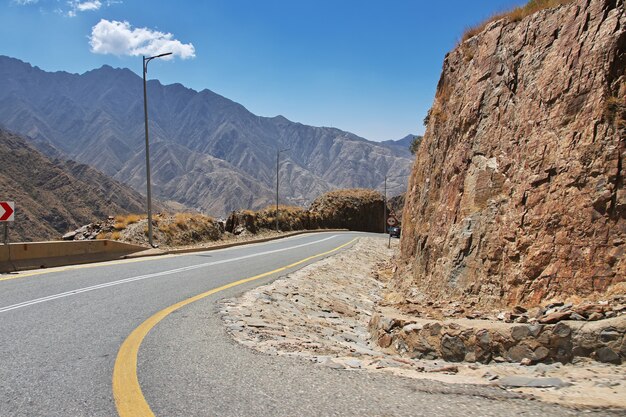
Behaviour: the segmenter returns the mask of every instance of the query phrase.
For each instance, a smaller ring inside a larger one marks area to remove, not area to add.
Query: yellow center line
[[[155,417],[142,392],[137,375],[137,359],[140,346],[146,335],[161,321],[171,313],[185,306],[219,292],[234,287],[272,275],[289,269],[309,261],[335,252],[351,244],[359,238],[355,238],[348,242],[333,249],[301,260],[283,267],[221,286],[179,302],[168,307],[156,313],[141,324],[128,336],[119,349],[114,366],[112,384],[114,397],[119,417]]]

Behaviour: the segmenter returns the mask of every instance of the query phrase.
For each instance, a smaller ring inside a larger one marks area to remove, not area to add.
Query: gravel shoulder
[[[368,326],[376,305],[384,294],[385,282],[381,274],[388,266],[389,260],[396,254],[398,241],[392,239],[392,248],[387,248],[387,238],[362,238],[349,250],[325,259],[266,285],[251,290],[239,297],[223,300],[220,306],[220,312],[227,331],[237,342],[256,351],[272,355],[289,355],[307,359],[318,365],[334,369],[368,372],[384,372],[405,377],[455,384],[472,384],[497,387],[532,398],[579,409],[600,408],[605,410],[616,409],[619,414],[626,409],[626,366],[605,364],[586,359],[576,360],[571,364],[541,364],[526,366],[510,363],[481,364],[475,363],[451,363],[440,360],[416,360],[383,351],[370,341]],[[546,387],[514,387],[504,385],[520,385],[546,382]]]

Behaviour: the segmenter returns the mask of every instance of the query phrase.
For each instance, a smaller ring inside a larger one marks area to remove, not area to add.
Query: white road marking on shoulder
[[[0,308],[0,313],[2,313],[32,305],[41,303],[82,293],[142,280],[184,272],[225,263],[240,261],[245,259],[277,253],[299,248],[323,242],[334,238],[340,235],[333,235],[326,238],[286,248],[278,249],[227,259],[200,264],[149,274],[137,276],[96,285],[68,291],[19,303]]]

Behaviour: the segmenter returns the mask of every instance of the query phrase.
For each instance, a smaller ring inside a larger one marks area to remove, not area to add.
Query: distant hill
[[[408,177],[413,158],[397,147],[383,145],[334,128],[309,126],[292,122],[281,116],[271,118],[255,116],[239,104],[208,90],[198,92],[177,84],[164,86],[157,81],[148,81],[154,195],[163,200],[173,200],[215,215],[221,215],[238,208],[263,208],[274,201],[276,148],[290,150],[281,154],[280,177],[280,193],[285,204],[305,205],[331,189],[360,187],[381,189],[385,175],[397,177],[397,187]],[[106,66],[79,75],[62,72],[49,73],[13,58],[0,56],[0,122],[13,131],[26,135],[38,149],[50,156],[69,158],[90,165],[139,191],[145,188],[143,107],[141,78],[128,69],[116,69]]]
[[[0,199],[16,202],[15,222],[10,225],[10,241],[30,241],[59,239],[63,233],[88,223],[105,218],[109,215],[125,214],[130,212],[145,213],[145,199],[138,193],[88,166],[71,161],[57,159],[52,160],[30,146],[25,139],[0,129]]]
[[[389,140],[380,142],[380,144],[389,148],[393,150],[398,154],[408,158],[412,158],[413,157],[410,151],[410,146],[413,140],[420,135],[417,135],[410,134],[399,140]]]

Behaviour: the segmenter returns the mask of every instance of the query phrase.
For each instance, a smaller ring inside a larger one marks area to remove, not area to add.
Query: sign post
[[[7,201],[0,201],[0,222],[4,223],[4,237],[3,241],[6,246],[9,242],[8,235],[8,222],[14,222],[15,207],[15,203]]]
[[[391,246],[391,232],[388,227],[392,227],[397,225],[398,223],[397,218],[396,220],[395,216],[390,215],[387,219],[388,231],[389,236],[388,239],[389,239],[388,244],[388,248],[392,247]]]

